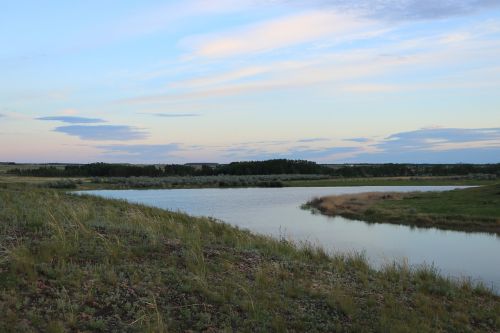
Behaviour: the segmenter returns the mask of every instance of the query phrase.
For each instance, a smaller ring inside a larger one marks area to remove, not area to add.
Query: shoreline
[[[269,188],[292,187],[349,187],[354,186],[358,187],[367,186],[480,186],[498,183],[498,180],[476,179],[469,177],[401,177],[359,178],[303,179],[288,179],[292,177],[307,178],[307,175],[277,175],[255,176],[212,176],[203,178],[187,177],[156,178],[152,177],[110,178],[65,178],[23,177],[0,174],[0,186],[5,187],[33,186],[43,188],[79,190],[105,190],[146,189],[221,188]]]
[[[402,193],[394,192],[372,193],[366,193],[332,196],[316,198],[304,204],[301,208],[319,212],[327,216],[341,216],[348,219],[364,221],[368,223],[385,223],[411,226],[409,227],[430,228],[468,232],[481,232],[500,235],[500,194],[500,184],[487,186],[475,187],[450,191],[426,193],[422,192]],[[472,212],[468,211],[467,205],[489,211],[485,214],[476,210]],[[475,205],[479,203],[483,205]]]

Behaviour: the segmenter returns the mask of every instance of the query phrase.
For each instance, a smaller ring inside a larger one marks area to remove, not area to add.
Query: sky
[[[500,163],[500,0],[228,0],[136,1],[124,0],[50,1],[3,1],[0,13],[0,161],[81,163],[94,162],[161,163],[220,162],[279,158],[304,159],[326,163]]]

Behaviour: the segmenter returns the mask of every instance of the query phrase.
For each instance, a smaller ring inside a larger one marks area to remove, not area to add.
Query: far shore
[[[355,186],[474,186],[495,184],[499,182],[496,178],[488,179],[466,176],[386,177],[344,178],[324,177],[320,178],[316,175],[272,175],[238,176],[225,176],[227,175],[196,177],[191,176],[155,177],[36,177],[19,176],[0,173],[0,186],[4,187],[13,186],[33,186],[43,188],[83,190],[144,189],[169,189],[192,188],[234,188],[257,187],[348,187]]]
[[[427,228],[436,228],[446,230],[457,230],[469,232],[481,232],[494,233],[500,235],[500,184],[442,192],[435,192],[423,193],[419,192],[405,193],[363,193],[316,198],[304,204],[303,208],[312,210],[328,216],[341,216],[346,218],[376,223],[388,223]]]

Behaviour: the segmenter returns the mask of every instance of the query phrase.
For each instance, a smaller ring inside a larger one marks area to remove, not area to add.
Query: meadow
[[[487,178],[479,176],[427,177],[378,177],[356,178],[333,178],[329,176],[310,174],[247,175],[184,176],[154,177],[44,177],[20,176],[4,173],[0,172],[0,185],[21,187],[27,184],[45,188],[73,189],[84,190],[111,189],[164,189],[189,188],[261,187],[333,187],[356,186],[430,186],[451,185],[455,186],[468,185],[472,186],[494,184],[498,182],[495,178]]]
[[[284,186],[297,187],[313,187],[366,186],[473,186],[494,184],[498,182],[497,177],[489,175],[468,175],[466,176],[423,176],[401,177],[366,177],[360,178],[356,177],[348,178],[337,177],[333,178],[309,179],[297,179],[284,181]]]
[[[390,265],[380,271],[372,270],[361,254],[328,256],[323,250],[306,244],[298,245],[253,234],[210,219],[193,217],[124,202],[68,194],[61,190],[41,188],[29,184],[22,187],[11,184],[0,189],[0,313],[0,332],[62,332],[69,331],[92,332],[118,331],[123,332],[231,331],[322,332],[426,332],[447,331],[494,332],[500,330],[500,298],[481,285],[474,285],[469,281],[453,281],[440,277],[434,267],[410,267],[403,262]]]

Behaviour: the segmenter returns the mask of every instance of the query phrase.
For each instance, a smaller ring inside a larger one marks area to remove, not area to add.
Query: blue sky
[[[344,0],[283,0],[85,1],[77,2],[20,0],[1,4],[0,21],[0,161],[33,162],[90,162],[95,161],[149,163],[221,162],[275,158],[300,158],[326,163],[362,162],[479,163],[500,162],[500,0],[457,0],[453,1],[407,0],[348,1]]]

